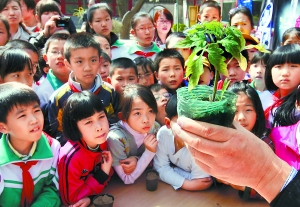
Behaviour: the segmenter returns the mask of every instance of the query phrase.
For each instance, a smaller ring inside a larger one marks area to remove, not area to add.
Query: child
[[[206,173],[196,164],[194,159],[189,152],[183,141],[177,137],[174,137],[171,128],[172,124],[176,122],[178,117],[177,110],[177,94],[174,94],[169,100],[166,107],[166,112],[167,116],[165,117],[164,121],[166,125],[161,127],[157,135],[158,143],[157,150],[156,154],[154,158],[154,168],[158,171],[160,179],[165,182],[173,186],[174,189],[176,190],[180,188],[187,190],[193,191],[204,190],[210,187],[212,183],[212,180],[208,174]]]
[[[95,195],[100,194],[110,179],[113,172],[111,166],[113,161],[110,152],[106,148],[106,138],[109,131],[109,123],[106,114],[105,107],[96,95],[87,91],[73,93],[68,99],[64,107],[63,118],[63,128],[64,134],[68,139],[68,141],[60,150],[58,166],[59,180],[59,185],[60,193],[63,203],[67,206],[79,204],[87,206],[91,203],[92,199]]]
[[[109,75],[110,67],[111,63],[112,63],[111,59],[107,53],[102,51],[101,55],[102,59],[102,60],[99,71],[98,71],[103,81],[107,82],[107,79]]]
[[[287,29],[283,34],[282,39],[281,46],[289,44],[300,44],[300,28],[296,27],[294,27]]]
[[[157,53],[158,53],[162,50],[157,46],[157,44],[153,42],[155,28],[154,26],[154,22],[152,18],[149,13],[143,12],[137,12],[139,13],[135,14],[131,20],[131,28],[132,26],[131,34],[136,38],[136,42],[128,48],[126,56],[133,60],[138,57],[142,56],[143,57],[154,59]]]
[[[110,128],[107,139],[108,145],[113,157],[113,166],[115,171],[125,184],[131,184],[142,174],[149,164],[154,156],[156,151],[157,142],[155,136],[149,132],[155,121],[155,117],[157,112],[157,107],[155,99],[152,93],[147,87],[136,84],[126,86],[123,92],[121,103],[122,109],[119,115],[121,120]]]
[[[244,6],[240,7],[234,8],[229,11],[229,22],[230,26],[233,26],[239,29],[243,34],[250,35],[252,31],[254,28],[254,24],[253,17],[249,8],[248,8]]]
[[[102,50],[103,51],[108,55],[109,55],[110,59],[112,57],[110,44],[108,39],[106,39],[108,38],[100,34],[94,34],[94,36],[99,43],[100,45],[100,47]]]
[[[210,22],[215,20],[216,21],[220,22],[222,18],[221,13],[221,8],[218,2],[211,0],[207,0],[209,1],[205,1],[200,7],[199,14],[198,12],[197,18],[198,22],[206,22],[204,21]]]
[[[0,35],[0,46],[3,46],[9,41],[10,37],[10,27],[8,22],[4,16],[0,15],[0,32],[1,30]]]
[[[69,76],[69,81],[55,91],[52,95],[45,109],[45,113],[47,117],[44,130],[46,131],[59,139],[63,143],[66,141],[62,139],[62,121],[61,121],[64,103],[71,94],[86,90],[94,93],[101,99],[106,109],[110,123],[115,123],[117,119],[116,113],[118,112],[119,102],[119,98],[113,89],[104,82],[102,80],[98,72],[101,62],[101,50],[99,45],[93,36],[93,35],[86,33],[77,33],[68,38],[64,46],[65,65],[72,71]]]
[[[56,33],[51,36],[47,41],[45,45],[43,57],[47,64],[49,65],[50,69],[45,79],[35,91],[40,99],[42,109],[44,105],[47,104],[52,93],[68,81],[69,75],[71,70],[65,66],[64,60],[65,58],[63,52],[65,43],[69,35],[60,33]]]
[[[154,72],[153,61],[149,58],[142,57],[138,57],[134,59],[134,63],[136,64],[138,73],[138,83],[145,86],[149,86],[157,82],[156,77],[155,79]]]
[[[125,86],[131,84],[137,84],[138,82],[138,75],[137,68],[133,61],[131,59],[127,58],[118,58],[113,60],[110,69],[109,77],[107,79],[108,83],[110,83],[118,94],[121,95],[123,91]]]
[[[166,49],[162,51],[156,56],[156,57],[154,61],[154,68],[155,72],[154,73],[158,81],[167,88],[168,92],[172,94],[175,94],[177,89],[183,85],[184,69],[184,60],[182,56],[181,56],[179,52],[173,49]]]
[[[171,34],[170,34],[167,39],[166,42],[166,48],[169,49],[176,49],[183,57],[185,62],[186,60],[187,62],[188,57],[191,55],[192,51],[190,48],[176,48],[176,44],[180,41],[186,38],[186,35],[182,32],[175,32]]]
[[[17,82],[22,83],[29,86],[30,87],[32,87],[34,81],[33,79],[34,73],[31,60],[30,61],[30,56],[24,51],[20,49],[18,49],[3,47],[0,52],[0,63],[1,61],[0,70],[0,83],[13,82]]]
[[[3,133],[0,143],[1,158],[0,161],[0,200],[1,206],[29,206],[36,207],[45,206],[60,207],[60,199],[58,195],[58,176],[56,170],[60,145],[58,141],[50,137],[42,132],[44,119],[39,104],[39,99],[31,88],[23,84],[11,82],[9,83],[0,84],[0,132]]]

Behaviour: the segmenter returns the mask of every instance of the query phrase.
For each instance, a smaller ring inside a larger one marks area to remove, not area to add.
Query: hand
[[[235,185],[248,186],[256,190],[261,195],[270,201],[278,194],[283,184],[291,171],[291,167],[286,163],[278,158],[273,152],[269,146],[249,131],[234,121],[233,124],[234,129],[196,121],[190,119],[185,117],[179,117],[176,124],[175,122],[172,126],[173,133],[184,141],[188,146],[188,148],[197,163],[205,172],[221,179]]]
[[[135,169],[137,164],[137,160],[136,157],[132,156],[128,158],[123,160],[120,160],[120,163],[122,167],[124,172],[126,175],[130,175]]]
[[[48,38],[54,33],[59,30],[65,29],[61,27],[56,27],[56,20],[59,20],[60,18],[60,16],[59,15],[55,15],[53,16],[45,23],[44,28],[44,35],[47,39]]]
[[[156,147],[158,143],[156,139],[155,135],[151,134],[147,134],[145,138],[143,143],[144,143],[146,149],[150,151],[155,153],[156,151]]]
[[[109,151],[103,151],[102,153],[102,157],[103,163],[101,165],[101,169],[108,175],[109,175],[109,171],[110,172],[113,160],[112,155],[111,157],[111,152]]]
[[[69,205],[69,207],[87,207],[90,203],[90,201],[91,203],[90,198],[86,197],[79,200],[79,201],[72,205]]]
[[[204,178],[200,178],[189,180],[186,179],[181,187],[181,188],[186,190],[195,191],[204,190],[210,187],[213,182],[211,177],[208,177]]]

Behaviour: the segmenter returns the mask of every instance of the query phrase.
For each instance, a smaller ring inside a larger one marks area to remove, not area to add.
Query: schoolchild
[[[107,53],[102,50],[101,57],[102,57],[102,61],[100,67],[98,71],[103,81],[107,82],[107,79],[109,75],[110,67],[112,62],[111,59]]]
[[[177,137],[174,136],[172,132],[171,127],[176,122],[178,117],[177,110],[177,94],[174,94],[169,100],[166,107],[166,113],[167,115],[164,120],[166,125],[161,127],[157,134],[157,138],[158,142],[156,154],[154,158],[154,168],[158,171],[160,179],[170,185],[176,190],[180,188],[185,190],[194,191],[204,190],[210,187],[212,183],[212,179],[209,174],[205,173],[196,163],[194,159],[189,152],[183,141]]]
[[[43,57],[47,64],[49,65],[50,69],[47,74],[46,78],[35,91],[40,98],[41,106],[42,107],[47,104],[52,93],[68,81],[69,75],[71,70],[65,66],[64,60],[65,58],[63,52],[65,43],[69,35],[60,33],[56,33],[51,36],[47,41],[44,48],[44,53]]]
[[[109,150],[111,151],[113,159],[113,168],[120,178],[125,184],[132,184],[144,171],[153,159],[156,151],[157,141],[154,135],[149,133],[155,121],[155,117],[157,112],[157,107],[155,99],[151,91],[147,87],[137,84],[133,85],[127,85],[124,90],[121,102],[122,109],[119,115],[120,121],[112,126],[109,131],[107,139]]]
[[[300,28],[296,27],[294,27],[287,29],[283,34],[281,44],[281,46],[289,44],[300,44]]]
[[[117,120],[117,115],[119,104],[119,96],[117,95],[112,87],[103,82],[98,72],[101,62],[101,50],[99,45],[92,35],[88,33],[78,33],[72,35],[67,40],[64,47],[64,54],[65,58],[64,62],[67,68],[71,70],[68,81],[53,93],[44,111],[47,117],[45,122],[46,122],[44,130],[53,136],[56,137],[63,143],[65,142],[62,135],[62,117],[63,107],[65,102],[71,94],[86,90],[92,92],[98,96],[105,106],[110,123],[115,123]]]
[[[183,57],[186,62],[188,58],[191,55],[192,51],[190,48],[177,48],[176,45],[178,42],[186,38],[186,35],[182,32],[174,32],[169,35],[166,41],[166,48],[169,49],[176,49]]]
[[[109,131],[109,124],[106,113],[105,107],[96,95],[87,91],[82,91],[71,95],[67,101],[63,111],[63,130],[65,137],[69,139],[66,144],[61,148],[59,155],[58,169],[59,177],[59,185],[60,193],[63,203],[67,206],[73,205],[88,206],[91,202],[94,196],[101,193],[113,174],[112,167],[112,158],[111,154],[107,149],[106,138]]]
[[[103,51],[108,54],[110,58],[112,57],[110,43],[109,44],[109,39],[106,37],[100,34],[94,34],[95,39],[99,42],[100,46],[100,47],[102,50]]]
[[[60,146],[58,141],[43,133],[43,125],[44,119],[43,114],[40,108],[39,98],[31,88],[21,83],[10,82],[8,83],[0,84],[0,132],[3,133],[0,143],[1,158],[0,159],[0,200],[1,206],[9,206],[36,207],[45,206],[60,207],[60,199],[58,195],[58,175],[56,170]]]
[[[221,13],[221,7],[218,2],[211,0],[207,0],[209,1],[205,1],[201,6],[200,4],[200,9],[198,15],[197,14],[197,19],[199,23],[206,22],[216,21],[220,22],[222,18]]]
[[[157,81],[154,75],[154,70],[153,61],[149,58],[142,57],[138,57],[134,59],[134,63],[136,64],[138,72],[138,83],[147,87],[155,83],[157,83]]]
[[[4,16],[0,15],[0,32],[1,30],[0,37],[0,46],[3,46],[9,41],[10,37],[10,27],[8,22]]]

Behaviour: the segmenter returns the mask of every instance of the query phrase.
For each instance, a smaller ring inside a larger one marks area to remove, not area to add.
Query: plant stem
[[[219,74],[219,72],[216,68],[215,72],[215,76],[213,89],[213,93],[212,102],[214,102],[216,97],[217,86]]]

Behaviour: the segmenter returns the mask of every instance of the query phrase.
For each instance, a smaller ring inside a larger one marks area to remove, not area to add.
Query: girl
[[[300,129],[300,85],[299,87],[288,95],[282,98],[282,104],[277,108],[273,114],[274,118],[273,128],[271,132],[270,137],[274,143],[275,147],[275,152],[278,157],[285,161],[294,168],[298,170],[300,169],[300,133],[299,135]]]
[[[300,46],[297,44],[291,44],[289,45],[285,45],[278,48],[272,53],[270,57],[266,68],[265,77],[265,81],[267,90],[273,92],[272,100],[270,100],[265,111],[265,117],[268,121],[268,127],[272,126],[273,119],[271,109],[277,107],[283,102],[279,100],[288,95],[297,88],[300,83],[300,75],[299,77],[300,69],[300,60],[299,56],[300,50]]]
[[[0,35],[0,46],[3,46],[9,41],[10,37],[10,27],[8,22],[4,16],[0,15],[0,32],[1,30]]]
[[[111,153],[107,149],[106,139],[109,129],[109,124],[106,113],[105,107],[96,95],[87,91],[73,93],[68,99],[63,110],[63,131],[65,136],[68,140],[66,144],[60,150],[58,165],[59,181],[59,185],[60,193],[63,203],[67,206],[73,205],[78,206],[88,206],[95,195],[100,194],[110,179],[113,172],[111,167],[112,163]]]
[[[156,29],[155,32],[154,42],[158,44],[161,49],[164,49],[166,46],[166,40],[169,35],[172,34],[173,17],[173,15],[166,9],[160,9],[162,10],[158,10],[154,15],[154,21]]]
[[[0,14],[4,16],[7,20],[8,22],[10,27],[10,31],[11,39],[19,39],[27,41],[29,40],[30,33],[23,24],[22,21],[22,14],[21,5],[19,0],[1,0],[0,3]]]
[[[131,20],[131,28],[132,26],[131,34],[135,36],[136,40],[135,44],[131,45],[127,51],[128,55],[129,58],[133,60],[139,56],[151,58],[153,61],[156,56],[157,53],[161,51],[157,44],[153,42],[152,41],[154,37],[154,22],[152,18],[148,13],[144,12],[140,12],[136,14],[135,14]]]
[[[154,124],[157,111],[157,107],[155,99],[152,93],[147,87],[136,84],[134,85],[127,85],[125,87],[121,101],[122,110],[119,114],[120,121],[111,127],[107,139],[108,145],[113,157],[113,166],[115,171],[125,184],[131,184],[142,174],[149,164],[154,156],[156,151],[157,141],[154,135],[149,133],[150,130]]]
[[[229,11],[229,20],[230,26],[233,26],[238,28],[241,32],[245,34],[250,35],[252,30],[254,29],[254,24],[253,17],[250,10],[246,7],[236,7],[238,8],[234,8]]]
[[[102,50],[103,51],[108,55],[109,55],[110,59],[112,57],[110,44],[108,38],[100,34],[95,34],[94,36],[97,41],[99,42],[100,46],[100,47]]]
[[[281,43],[281,47],[282,45],[293,44],[300,44],[300,28],[294,27],[287,29],[283,34]]]
[[[157,81],[154,75],[154,69],[153,62],[151,59],[143,57],[138,57],[134,59],[134,61],[137,67],[138,71],[138,79],[139,77],[138,83],[145,86],[149,86],[155,83],[157,83]]]

